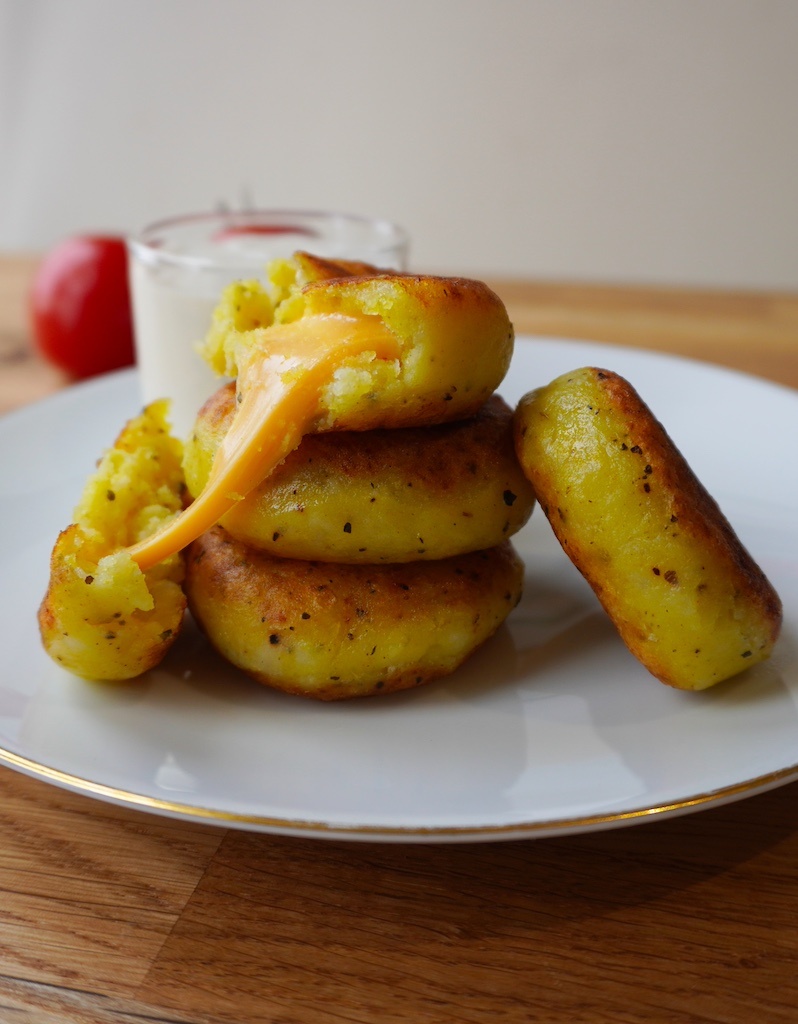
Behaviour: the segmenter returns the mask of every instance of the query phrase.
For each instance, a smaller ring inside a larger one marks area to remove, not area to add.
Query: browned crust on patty
[[[499,627],[520,598],[524,565],[508,543],[486,551],[430,563],[375,566],[354,566],[274,558],[236,541],[218,526],[194,543],[188,557],[186,589],[192,614],[223,657],[262,683],[287,692],[327,700],[388,693],[416,686],[452,672]]]
[[[309,435],[266,480],[224,517],[222,523],[234,537],[283,556],[366,563],[436,559],[493,546],[513,536],[529,518],[534,502],[534,494],[515,457],[512,435],[512,409],[498,396],[493,396],[473,419],[432,427]],[[213,455],[231,423],[236,406],[233,385],[221,389],[204,405],[187,448],[186,472],[190,489],[196,494],[204,484]]]
[[[656,486],[665,490],[669,496],[672,517],[682,532],[691,535],[707,552],[709,558],[727,566],[736,577],[736,584],[751,603],[759,606],[762,616],[771,622],[773,640],[778,634],[782,616],[781,601],[766,576],[742,543],[716,501],[698,478],[664,428],[628,381],[612,371],[593,368],[596,381],[634,437],[641,452],[630,451],[630,456],[641,460],[641,476],[656,480]]]

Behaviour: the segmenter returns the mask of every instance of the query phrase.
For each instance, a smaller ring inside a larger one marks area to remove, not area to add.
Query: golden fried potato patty
[[[221,527],[215,527],[192,545],[187,562],[186,591],[191,612],[211,642],[228,661],[262,683],[287,692],[329,701],[407,689],[450,673],[496,631],[521,597],[523,565],[509,542],[490,550],[434,562],[376,566],[346,565],[276,558],[236,541]]]
[[[563,548],[589,582],[631,651],[653,675],[674,687],[695,690],[709,687],[768,657],[780,630],[781,606],[777,594],[663,428],[628,382],[608,370],[585,368],[563,376],[524,397],[517,408],[515,426],[518,457]]]
[[[53,660],[75,674],[89,679],[114,680],[134,678],[156,665],[176,639],[182,625],[186,602],[182,589],[184,558],[178,553],[143,573],[127,553],[125,546],[147,536],[181,511],[185,487],[181,465],[182,445],[168,434],[166,402],[159,400],[127,423],[112,447],[104,453],[95,472],[86,483],[71,524],[57,538],[51,555],[49,584],[37,617],[44,647]]]
[[[269,266],[270,283],[237,282],[226,289],[214,312],[212,326],[201,349],[202,356],[217,373],[241,381],[241,371],[252,352],[271,351],[275,334],[280,326],[299,325],[310,333],[324,333],[325,325],[344,320],[352,336],[377,330],[394,338],[398,346],[398,359],[376,358],[370,348],[357,355],[344,356],[328,382],[321,386],[313,432],[411,427],[450,421],[474,415],[500,384],[508,370],[514,346],[514,330],[503,302],[484,282],[469,279],[391,273],[360,264],[332,264],[298,253],[293,260],[278,260]]]
[[[233,537],[283,557],[342,562],[378,563],[436,559],[495,546],[516,533],[530,517],[534,502],[533,490],[519,466],[513,447],[512,412],[502,399],[494,395],[474,419],[435,427],[311,435],[260,485],[220,520]],[[184,466],[189,492],[195,496],[204,488],[216,450],[232,421],[236,401],[233,385],[222,388],[203,406],[185,452]]]

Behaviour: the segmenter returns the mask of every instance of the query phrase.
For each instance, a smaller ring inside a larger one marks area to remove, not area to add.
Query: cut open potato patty
[[[631,651],[653,675],[674,687],[701,690],[734,675],[769,656],[781,627],[781,605],[775,590],[739,540],[721,510],[696,477],[659,422],[627,381],[606,369],[586,368],[565,375],[524,397],[516,410],[515,429],[517,455],[563,548],[592,587]]]
[[[72,523],[58,536],[51,555],[49,584],[37,617],[44,647],[55,662],[82,677],[100,680],[118,680],[136,677],[159,663],[181,630],[186,602],[182,589],[184,555],[176,554],[144,574],[127,554],[124,546],[149,534],[180,512],[185,488],[181,465],[182,446],[168,434],[165,402],[155,402],[128,422],[87,481]]]

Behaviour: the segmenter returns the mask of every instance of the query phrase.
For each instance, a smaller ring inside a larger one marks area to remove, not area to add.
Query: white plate
[[[539,510],[515,541],[527,564],[525,597],[501,631],[455,675],[422,689],[359,702],[320,704],[271,692],[223,665],[191,628],[159,669],[130,684],[90,684],[52,665],[40,646],[34,613],[46,586],[48,555],[57,531],[64,526],[97,456],[138,407],[136,376],[130,371],[83,384],[0,420],[0,644],[4,666],[0,688],[0,761],[23,772],[92,796],[166,815],[248,829],[309,836],[402,841],[446,841],[535,837],[623,825],[737,799],[798,778],[798,492],[792,450],[798,431],[798,393],[715,367],[654,354],[581,342],[523,338],[501,393],[513,404],[524,392],[580,365],[600,365],[626,375],[658,415],[783,597],[785,616],[783,635],[772,660],[717,688],[698,694],[672,691],[647,674],[622,646],[589,589],[561,552]]]

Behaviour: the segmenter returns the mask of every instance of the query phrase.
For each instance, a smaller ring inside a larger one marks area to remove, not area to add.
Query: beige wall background
[[[356,0],[0,0],[0,249],[38,250],[71,233],[89,230],[132,231],[157,218],[227,204],[336,209],[388,217],[403,224],[413,237],[412,265],[419,269],[457,273],[798,288],[798,3],[793,0],[408,0],[395,4]]]

